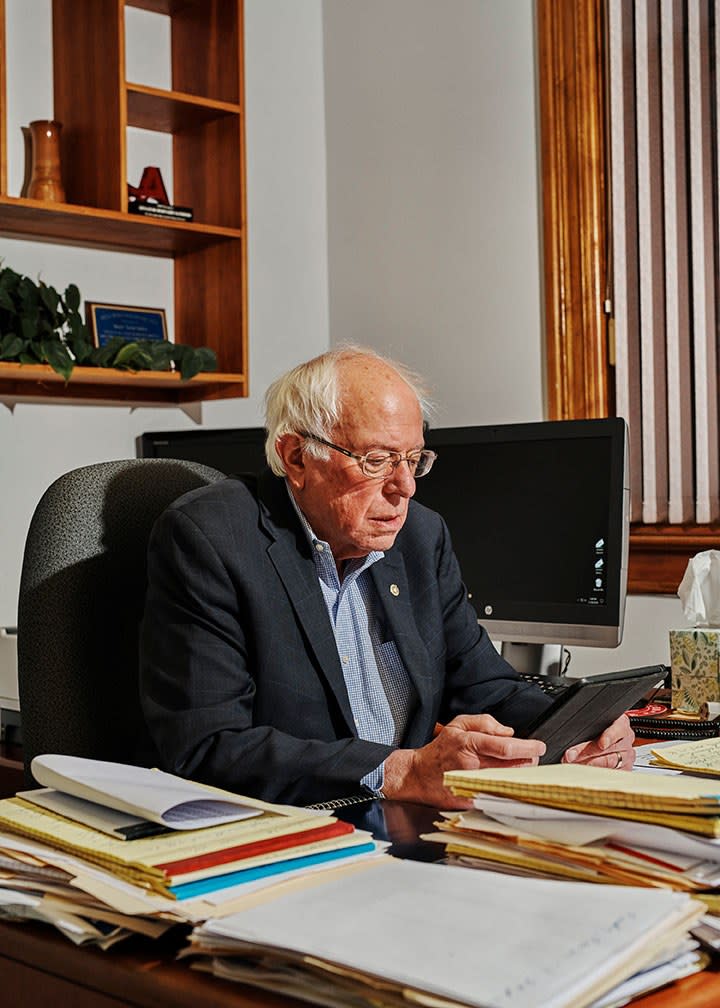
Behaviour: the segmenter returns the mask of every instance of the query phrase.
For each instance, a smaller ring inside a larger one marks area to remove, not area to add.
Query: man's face
[[[321,460],[305,453],[300,487],[291,479],[295,495],[315,534],[330,544],[336,562],[367,555],[372,550],[386,550],[391,547],[406,518],[409,499],[415,491],[415,481],[406,462],[402,462],[385,479],[365,477],[358,461],[328,448],[329,459]],[[404,453],[423,448],[423,424],[421,411],[415,394],[394,372],[375,362],[364,361],[347,367],[342,384],[343,411],[340,424],[330,433],[329,440],[361,456],[373,448]]]

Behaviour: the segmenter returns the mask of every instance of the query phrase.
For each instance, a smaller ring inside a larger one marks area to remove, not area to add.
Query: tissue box
[[[699,712],[702,704],[720,701],[720,629],[705,629],[670,630],[671,682],[672,704],[673,708],[694,713]]]

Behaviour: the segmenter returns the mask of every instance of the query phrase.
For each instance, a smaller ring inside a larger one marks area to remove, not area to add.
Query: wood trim
[[[605,136],[603,0],[538,0],[537,7],[543,211],[543,230],[548,413],[550,419],[609,416],[611,401],[606,332],[607,324],[603,309],[607,274],[605,184]]]
[[[639,524],[631,526],[628,577],[628,592],[640,594],[666,594],[675,595],[691,557],[701,551],[720,548],[720,524],[708,525],[687,524],[670,526],[666,524],[648,525]]]

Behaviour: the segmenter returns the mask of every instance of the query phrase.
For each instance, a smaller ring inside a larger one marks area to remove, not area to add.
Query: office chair
[[[146,549],[152,525],[160,513],[181,494],[224,478],[223,473],[194,462],[158,459],[133,459],[100,463],[73,470],[57,479],[43,495],[34,513],[27,536],[21,576],[18,615],[18,678],[25,773],[29,786],[34,786],[29,767],[34,755],[56,753],[147,765],[159,764],[141,713],[138,692],[138,627],[142,615],[146,584]]]

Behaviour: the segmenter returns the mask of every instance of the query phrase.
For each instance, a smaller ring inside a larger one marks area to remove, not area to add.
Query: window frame
[[[588,418],[614,415],[614,356],[608,245],[610,226],[607,177],[608,141],[606,96],[607,82],[607,58],[604,29],[606,9],[604,0],[536,0],[536,15],[542,203],[542,225],[547,404],[549,419]],[[628,591],[637,594],[675,594],[691,556],[720,544],[720,524],[631,524]]]

